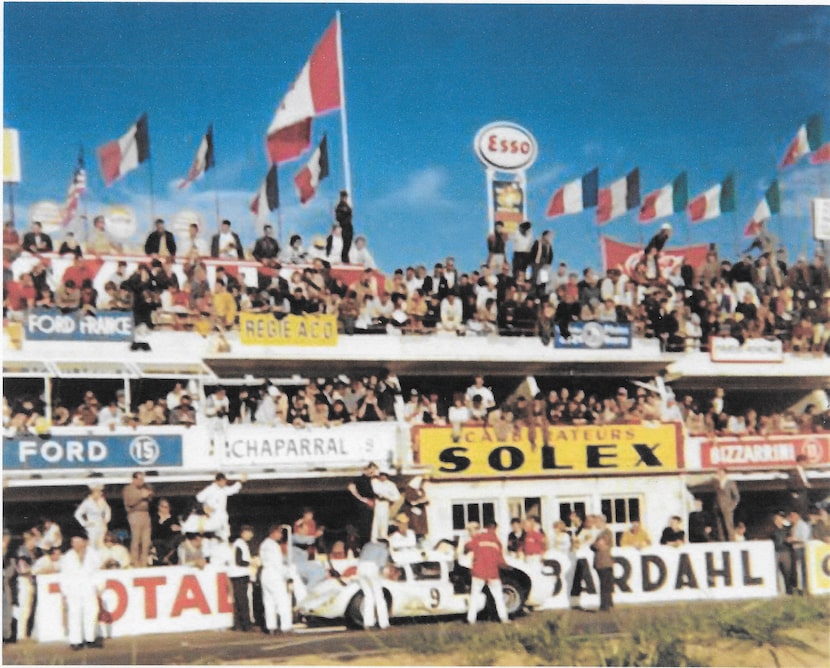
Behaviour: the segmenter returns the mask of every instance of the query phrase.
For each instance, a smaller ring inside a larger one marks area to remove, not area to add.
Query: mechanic
[[[288,632],[292,630],[292,614],[291,595],[287,587],[288,571],[282,549],[282,526],[274,523],[269,529],[268,538],[264,540],[260,546],[260,558],[262,565],[261,577],[265,626],[265,632],[272,635],[277,633],[277,615],[279,615],[279,627],[282,632]]]
[[[389,560],[390,553],[387,541],[380,540],[367,543],[361,551],[357,568],[357,575],[364,598],[363,607],[363,621],[364,629],[369,629],[375,626],[376,619],[380,629],[389,628],[389,614],[382,584],[382,576]]]
[[[214,518],[217,524],[217,535],[224,541],[228,541],[230,534],[230,527],[227,509],[228,497],[237,494],[241,489],[243,483],[247,481],[247,477],[244,473],[236,483],[229,485],[226,475],[220,472],[216,474],[214,482],[203,489],[196,495],[196,500],[205,505],[209,505],[214,511]]]
[[[252,628],[251,613],[250,576],[252,567],[257,563],[258,557],[251,557],[250,543],[254,536],[254,530],[251,525],[245,524],[240,527],[239,536],[233,544],[233,564],[229,571],[233,593],[234,605],[234,624],[232,630],[247,632]]]
[[[99,612],[99,594],[95,576],[101,567],[100,555],[91,547],[85,530],[79,528],[70,538],[70,548],[61,559],[59,585],[66,604],[67,631],[71,648],[76,651],[82,649],[85,641],[88,647],[103,647],[103,640],[96,636]]]
[[[494,600],[499,618],[502,623],[510,623],[506,609],[499,571],[500,567],[506,566],[503,547],[496,533],[497,525],[493,520],[486,522],[484,531],[474,535],[470,541],[466,543],[464,548],[465,552],[472,552],[472,566],[471,571],[472,579],[467,620],[469,624],[475,624],[478,611],[477,603],[486,584]]]

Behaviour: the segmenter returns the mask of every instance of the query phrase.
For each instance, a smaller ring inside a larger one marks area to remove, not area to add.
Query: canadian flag
[[[325,134],[322,140],[318,147],[313,153],[309,161],[294,177],[294,181],[301,204],[305,204],[315,196],[320,182],[323,178],[327,177],[329,173],[327,142],[327,138]]]
[[[297,78],[282,100],[267,131],[268,154],[272,163],[279,163],[296,159],[310,147],[311,123],[314,117],[341,108],[342,66],[340,55],[340,17],[336,17],[312,52]]]

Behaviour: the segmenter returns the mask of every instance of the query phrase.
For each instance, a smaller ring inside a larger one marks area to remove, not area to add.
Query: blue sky
[[[684,214],[672,216],[676,243],[717,241],[728,255],[747,244],[739,235],[772,178],[778,175],[782,190],[782,214],[773,218],[771,231],[783,236],[791,254],[813,251],[809,230],[809,198],[830,195],[830,168],[806,162],[780,173],[775,167],[800,124],[814,113],[822,116],[830,139],[830,7],[470,5],[4,3],[4,126],[20,130],[23,179],[14,192],[18,228],[28,226],[28,205],[42,199],[62,201],[81,145],[85,148],[90,182],[85,205],[91,217],[105,204],[128,203],[138,211],[141,240],[149,229],[151,174],[155,214],[170,219],[179,209],[194,208],[204,216],[209,235],[216,227],[216,203],[248,244],[257,236],[248,203],[268,170],[263,138],[275,109],[338,8],[342,16],[348,125],[356,232],[365,234],[382,270],[455,256],[458,266],[470,271],[484,259],[487,216],[484,170],[472,151],[475,132],[492,121],[514,121],[533,132],[540,154],[528,174],[529,217],[537,231],[556,230],[555,256],[576,268],[600,267],[599,232],[634,244],[654,233],[659,225],[638,226],[636,209],[598,230],[593,212],[545,220],[546,203],[555,189],[598,165],[601,187],[638,165],[643,195],[687,171],[692,197],[734,172],[738,211],[701,225],[689,226]],[[310,206],[299,207],[291,179],[305,159],[280,166],[282,233],[300,232],[306,240],[329,229],[337,192],[344,184],[339,113],[315,121],[314,141],[328,133],[331,174]],[[143,111],[148,112],[152,160],[105,189],[94,155],[95,147],[121,135]],[[184,192],[174,186],[185,175],[207,124],[214,123],[216,168]]]

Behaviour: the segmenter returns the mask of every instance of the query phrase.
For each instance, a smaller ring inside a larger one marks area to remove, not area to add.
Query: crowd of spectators
[[[780,339],[788,352],[828,352],[830,338],[830,274],[821,253],[810,261],[802,254],[791,265],[783,248],[774,249],[766,236],[737,259],[721,258],[714,243],[700,267],[661,261],[660,252],[672,232],[667,224],[647,245],[642,259],[630,270],[610,266],[603,275],[590,267],[578,271],[561,262],[554,266],[553,236],[547,231],[535,240],[530,222],[509,236],[500,225],[487,239],[487,262],[467,273],[459,269],[451,256],[435,264],[430,272],[424,264],[395,269],[385,280],[378,280],[364,236],[357,235],[346,254],[338,225],[327,240],[318,236],[307,249],[298,234],[282,249],[269,226],[255,243],[249,258],[259,263],[256,284],[248,284],[232,263],[246,255],[228,220],[213,238],[210,251],[193,225],[187,240],[177,242],[160,219],[144,247],[148,257],[130,276],[123,261],[98,294],[84,264],[82,245],[69,238],[60,249],[76,258],[61,276],[51,276],[49,262],[40,262],[15,280],[4,272],[4,315],[11,318],[37,307],[92,313],[109,309],[133,311],[136,325],[205,331],[234,328],[240,312],[271,313],[279,319],[287,314],[334,313],[344,334],[444,332],[461,335],[540,336],[547,344],[557,327],[566,338],[574,321],[629,323],[635,335],[659,339],[663,351],[707,350],[711,336]],[[13,241],[17,233],[7,225],[3,233],[10,238],[5,262],[18,249],[36,254],[52,250],[52,241],[35,225],[23,244]],[[331,267],[344,261],[366,267],[363,276],[347,285],[332,275]],[[227,269],[219,267],[211,284],[204,260],[208,256],[228,259]],[[101,231],[97,217],[92,241],[98,244]],[[183,263],[183,276],[175,269],[176,257]],[[512,262],[507,258],[508,243],[513,247]],[[88,253],[100,252],[97,244]]]

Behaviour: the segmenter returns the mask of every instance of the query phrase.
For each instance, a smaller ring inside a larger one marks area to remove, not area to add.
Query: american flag
[[[65,226],[72,221],[78,208],[80,198],[86,190],[87,184],[86,172],[84,168],[83,153],[81,152],[78,158],[78,164],[73,174],[72,180],[68,188],[66,201],[62,210],[63,212],[61,224]]]

